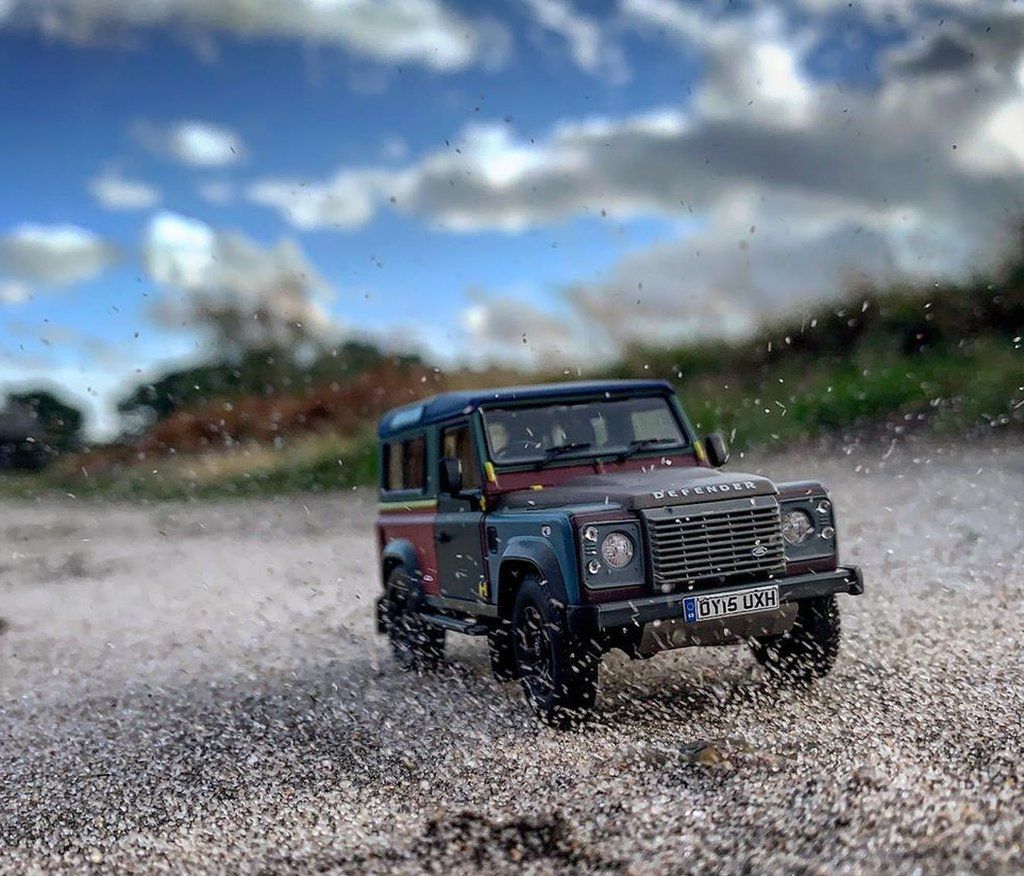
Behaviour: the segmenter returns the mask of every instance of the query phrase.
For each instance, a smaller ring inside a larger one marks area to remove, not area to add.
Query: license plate
[[[702,595],[687,597],[684,601],[684,618],[687,623],[771,610],[779,607],[779,585],[770,585],[713,595]]]

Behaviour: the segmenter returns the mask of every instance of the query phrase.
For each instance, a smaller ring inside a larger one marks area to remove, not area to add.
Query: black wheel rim
[[[517,625],[516,634],[517,659],[521,676],[534,696],[540,698],[546,697],[552,690],[551,674],[552,648],[550,633],[539,609],[533,605],[527,605],[524,609]]]

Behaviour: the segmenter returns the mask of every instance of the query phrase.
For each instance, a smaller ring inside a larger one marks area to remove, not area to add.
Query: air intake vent
[[[653,509],[644,512],[651,552],[655,588],[660,591],[674,590],[681,585],[736,576],[750,576],[783,571],[785,562],[778,503],[774,495]]]

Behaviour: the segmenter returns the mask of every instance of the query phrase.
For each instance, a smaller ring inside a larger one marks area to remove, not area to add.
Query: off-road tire
[[[529,704],[539,719],[553,726],[564,727],[577,723],[595,704],[601,653],[596,644],[571,636],[566,628],[562,610],[536,575],[526,575],[517,593],[512,620],[512,635],[516,669]]]
[[[758,638],[751,641],[751,649],[755,657],[765,668],[770,675],[800,684],[806,684],[826,676],[832,669],[837,659],[841,635],[840,615],[836,597],[829,595],[800,600],[797,615],[791,630],[780,636]]]
[[[488,650],[492,672],[495,678],[500,681],[515,680],[518,676],[513,645],[512,626],[511,621],[503,619],[496,626],[491,628],[487,635]]]
[[[419,584],[398,566],[389,574],[385,588],[384,613],[384,622],[395,660],[399,667],[407,671],[428,671],[434,668],[444,659],[445,630],[426,623],[419,612],[424,597]]]

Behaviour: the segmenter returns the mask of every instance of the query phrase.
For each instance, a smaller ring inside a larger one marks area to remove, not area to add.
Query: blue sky
[[[91,407],[94,431],[112,432],[111,401],[126,387],[172,363],[212,353],[196,302],[217,294],[309,323],[325,340],[366,334],[385,344],[419,347],[441,362],[564,360],[568,368],[608,356],[624,343],[747,332],[764,317],[839,293],[851,277],[950,275],[997,255],[1019,199],[1023,152],[1021,17],[1011,4],[965,3],[685,3],[680,0],[514,0],[488,4],[441,0],[156,1],[139,8],[109,0],[0,0],[0,137],[0,387],[55,382]]]

